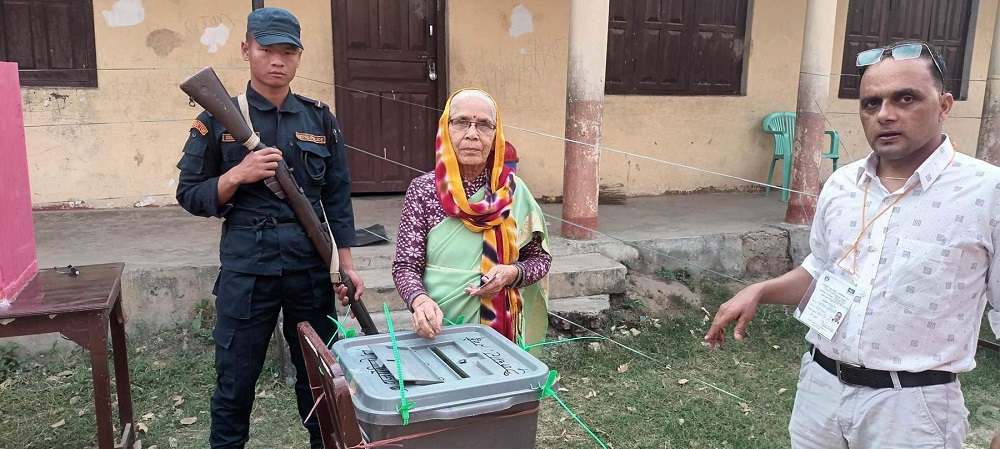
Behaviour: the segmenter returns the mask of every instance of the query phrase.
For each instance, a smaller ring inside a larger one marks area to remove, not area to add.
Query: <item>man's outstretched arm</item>
[[[738,292],[732,299],[721,305],[704,340],[713,348],[725,342],[725,328],[730,322],[737,321],[734,330],[734,339],[741,342],[746,333],[746,328],[755,315],[759,304],[798,305],[813,280],[813,276],[801,266],[777,278],[751,285]]]

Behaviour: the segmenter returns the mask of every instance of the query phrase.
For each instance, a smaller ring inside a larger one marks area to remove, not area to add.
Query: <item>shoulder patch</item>
[[[302,141],[316,143],[316,144],[325,145],[327,141],[325,136],[316,135],[298,132],[295,133],[296,138]]]
[[[326,104],[318,100],[314,100],[305,96],[296,93],[295,96],[305,103],[310,103],[319,109],[323,109],[328,107]]]
[[[208,132],[206,125],[205,125],[199,120],[194,120],[191,126],[191,128],[197,130],[202,136],[206,136]]]

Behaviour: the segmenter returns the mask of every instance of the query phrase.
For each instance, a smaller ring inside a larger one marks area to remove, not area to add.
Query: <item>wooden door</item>
[[[444,13],[437,0],[332,0],[333,15],[334,65],[336,88],[336,110],[348,148],[353,193],[385,193],[405,191],[410,181],[422,173],[407,167],[429,172],[433,167],[436,123],[443,105],[444,83]]]

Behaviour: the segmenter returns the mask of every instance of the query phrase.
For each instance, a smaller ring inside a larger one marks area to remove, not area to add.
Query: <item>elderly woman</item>
[[[414,179],[407,191],[402,211],[393,270],[394,281],[400,295],[412,312],[413,329],[421,336],[432,338],[441,332],[443,319],[476,322],[490,326],[512,341],[530,344],[544,340],[547,323],[547,273],[551,265],[545,221],[540,208],[523,181],[503,164],[505,142],[498,108],[494,100],[482,90],[464,88],[451,96],[439,121],[436,143],[436,166],[434,171]]]

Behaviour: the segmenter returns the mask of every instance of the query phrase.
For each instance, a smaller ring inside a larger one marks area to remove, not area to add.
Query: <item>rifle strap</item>
[[[249,151],[254,151],[260,143],[260,138],[254,131],[253,125],[250,118],[248,101],[245,92],[237,97],[238,106],[247,124],[251,131],[250,137],[243,144]]]
[[[326,213],[322,198],[319,201],[321,207],[321,211],[326,225],[325,231],[328,232],[332,247],[330,268],[330,275],[331,281],[335,284],[339,284],[343,282],[341,278],[339,267],[340,267],[340,259],[337,244],[333,234],[330,222]]]
[[[330,273],[331,281],[336,284],[340,284],[342,281],[339,270],[340,262],[337,244],[332,232],[331,223],[325,210],[322,197],[320,202],[321,210],[326,227],[326,231],[329,233],[330,241],[332,242],[331,267]],[[324,134],[327,138],[327,147],[333,157],[336,146],[336,137],[333,130],[333,125],[330,112],[323,110]],[[335,271],[333,267],[339,267]]]

